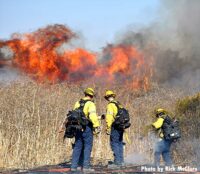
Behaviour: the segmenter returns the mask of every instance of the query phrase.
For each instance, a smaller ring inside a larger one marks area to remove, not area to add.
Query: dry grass
[[[0,84],[0,108],[0,168],[29,168],[43,165],[60,163],[67,160],[70,160],[71,152],[71,140],[68,139],[63,143],[62,135],[57,133],[59,127],[65,116],[67,111],[71,109],[76,101],[81,97],[84,86],[64,84],[50,85],[39,85],[33,82],[27,82],[25,83],[19,82],[6,85]],[[132,117],[132,126],[128,131],[128,133],[132,143],[130,145],[126,144],[125,153],[129,159],[138,158],[137,154],[143,156],[143,161],[149,162],[152,161],[152,146],[154,139],[151,135],[143,138],[141,136],[144,130],[144,125],[150,124],[152,120],[151,114],[153,109],[157,107],[164,107],[173,112],[174,112],[176,100],[183,95],[177,90],[154,87],[154,89],[149,92],[133,91],[122,86],[113,88],[117,92],[119,101],[128,108]],[[105,135],[105,122],[102,120],[102,131],[98,137],[95,137],[92,155],[94,162],[105,162],[110,159],[112,159],[112,153],[109,144],[109,137]],[[104,100],[103,95],[106,87],[101,88],[93,85],[97,92],[96,102],[99,115],[105,112],[106,101]],[[188,141],[187,149],[188,153],[177,153],[177,148],[174,153],[176,163],[183,162],[183,159],[189,154],[193,154],[194,149],[191,143]]]

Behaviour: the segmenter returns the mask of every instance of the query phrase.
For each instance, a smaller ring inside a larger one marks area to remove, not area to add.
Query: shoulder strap
[[[172,118],[168,115],[162,115],[161,118],[163,118],[165,120],[172,120]]]
[[[161,119],[162,117],[165,121],[166,115],[162,115],[163,116],[160,116]],[[159,117],[158,116],[158,118],[159,118]]]
[[[164,119],[164,121],[162,126],[164,126],[164,123],[169,124],[171,124],[173,121],[171,117],[167,115],[162,115],[164,116],[160,117]]]
[[[85,100],[81,99],[79,102],[80,106],[80,108],[83,108],[88,101],[92,101],[88,99],[89,100]]]
[[[123,106],[119,103],[121,102],[116,101],[112,101],[109,103],[112,103],[116,106],[118,111],[120,110],[118,109],[123,109]]]
[[[118,108],[116,109],[122,109],[123,108],[121,104],[119,103],[121,102],[115,101],[111,101],[110,103],[116,104],[114,105]],[[121,107],[120,108],[120,106],[121,106]]]

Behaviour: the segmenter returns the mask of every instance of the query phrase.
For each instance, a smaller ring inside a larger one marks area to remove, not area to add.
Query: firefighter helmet
[[[156,116],[164,114],[166,114],[166,110],[165,110],[162,108],[158,108],[158,110],[157,108],[155,112]]]
[[[112,96],[113,97],[117,96],[116,95],[113,91],[109,90],[107,90],[104,97],[107,98]]]
[[[84,94],[92,96],[94,96],[94,89],[92,88],[87,88],[84,90]]]

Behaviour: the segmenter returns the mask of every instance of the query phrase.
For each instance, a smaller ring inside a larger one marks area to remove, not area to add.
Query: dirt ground
[[[191,168],[193,167],[188,168],[188,166],[181,166],[183,168],[187,171],[181,170],[180,166],[178,166],[168,167],[168,168],[165,166],[156,167],[151,165],[138,165],[128,164],[124,166],[119,168],[110,168],[109,166],[105,165],[96,165],[92,167],[94,170],[94,172],[88,172],[86,173],[105,174],[120,174],[125,173],[144,174],[153,174],[160,173],[175,174],[179,174],[183,173],[188,174],[200,174],[200,167],[198,168]],[[75,172],[71,172],[70,169],[70,163],[60,163],[62,164],[54,165],[44,166],[27,170],[20,169],[7,171],[0,171],[0,173],[5,174],[15,174],[19,173],[24,174],[57,174],[70,173],[81,174],[85,172],[80,171],[82,170]]]

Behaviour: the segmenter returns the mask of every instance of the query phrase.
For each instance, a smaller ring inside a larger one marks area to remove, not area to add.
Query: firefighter
[[[114,103],[118,103],[117,102],[115,99],[116,95],[113,91],[109,90],[107,90],[104,97],[108,102],[106,110],[106,122],[107,126],[106,131],[107,135],[110,135],[110,145],[114,155],[114,163],[109,167],[118,167],[122,165],[123,165],[124,161],[123,152],[123,135],[124,131],[123,130],[119,130],[114,126],[113,125],[116,116],[118,112],[118,108],[117,107]]]
[[[167,116],[166,113],[167,113],[164,109],[160,108],[155,111],[155,115],[157,118],[157,120],[153,123],[152,124],[153,127],[156,131],[158,135],[158,139],[156,143],[155,142],[154,151],[154,164],[157,166],[161,165],[160,164],[160,158],[162,154],[163,159],[165,163],[165,165],[170,166],[172,165],[172,161],[170,153],[170,149],[172,142],[171,140],[166,140],[164,137],[163,131],[162,130],[162,126],[164,122],[165,117]]]
[[[83,130],[78,131],[75,136],[75,141],[73,150],[72,157],[71,171],[77,171],[77,168],[80,163],[82,163],[83,167],[83,172],[90,172],[94,171],[94,170],[90,168],[90,159],[93,143],[93,134],[98,134],[100,131],[100,125],[96,111],[96,107],[93,101],[94,94],[94,90],[91,88],[86,88],[84,91],[84,95],[86,96],[81,99],[86,100],[88,100],[87,101],[84,106],[83,111],[85,115],[89,121],[89,124],[85,126]],[[80,104],[78,100],[75,104],[74,109],[79,108],[80,106]],[[82,158],[82,161],[79,160]]]

